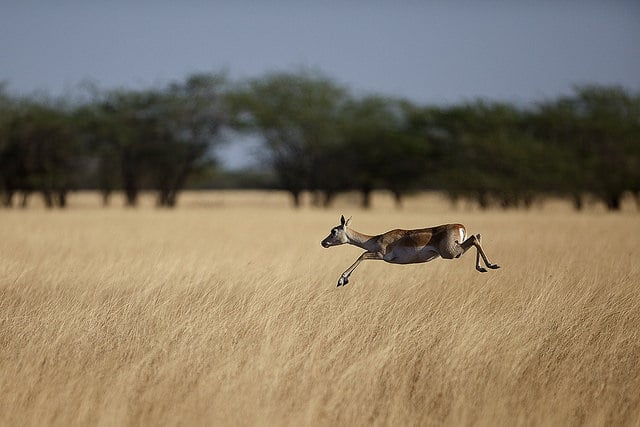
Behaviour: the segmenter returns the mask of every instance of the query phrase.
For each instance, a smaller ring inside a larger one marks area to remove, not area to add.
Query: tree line
[[[384,189],[393,193],[399,205],[406,194],[423,189],[445,192],[452,200],[473,199],[481,206],[525,207],[549,195],[568,197],[579,210],[588,196],[602,201],[610,210],[618,210],[624,193],[631,192],[640,200],[640,95],[616,86],[582,85],[569,94],[523,107],[508,103],[482,100],[447,106],[417,104],[408,100],[368,94],[354,95],[350,89],[319,73],[306,71],[273,73],[234,83],[221,74],[198,74],[162,87],[147,89],[90,90],[82,99],[54,99],[12,96],[0,86],[0,191],[3,206],[26,205],[31,194],[39,192],[48,207],[65,206],[68,192],[82,188],[99,189],[106,204],[114,191],[123,191],[126,205],[135,206],[142,190],[155,190],[159,206],[174,207],[181,189],[210,183],[217,164],[216,148],[243,133],[258,136],[262,142],[260,162],[276,180],[272,183],[250,178],[251,185],[270,186],[288,191],[297,207],[303,192],[312,192],[314,205],[329,206],[338,194],[349,191],[361,192],[363,206],[369,207],[373,190]]]

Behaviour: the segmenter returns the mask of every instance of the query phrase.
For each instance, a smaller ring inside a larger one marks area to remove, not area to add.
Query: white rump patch
[[[464,242],[465,238],[465,232],[464,228],[459,228],[460,238],[461,239],[457,242],[460,244]]]

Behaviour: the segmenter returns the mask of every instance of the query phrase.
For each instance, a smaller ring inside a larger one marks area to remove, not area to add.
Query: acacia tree
[[[577,143],[586,145],[592,154],[587,158],[593,166],[591,183],[593,193],[604,202],[609,210],[619,210],[623,193],[637,187],[640,180],[638,146],[640,139],[640,97],[630,95],[618,87],[603,87],[585,86],[578,89],[574,99],[575,112],[578,117],[580,127],[576,134]]]
[[[100,170],[110,174],[108,165],[117,158],[117,170],[110,173],[118,173],[125,197],[125,205],[136,207],[140,190],[144,187],[148,162],[148,155],[156,138],[156,129],[155,118],[159,95],[153,91],[124,91],[118,90],[107,93],[104,99],[98,104],[96,114],[96,128],[98,132],[95,136],[101,139],[96,143],[102,148],[99,152]],[[109,182],[105,177],[101,177],[101,183]],[[110,189],[102,189],[106,193]]]
[[[508,207],[520,205],[530,206],[534,198],[543,187],[542,182],[545,152],[534,138],[527,133],[525,113],[508,104],[478,101],[441,110],[434,109],[430,110],[426,125],[433,147],[432,151],[441,164],[435,167],[435,188],[442,189],[454,200],[460,197],[468,197],[476,200],[481,208],[486,208],[495,203]]]
[[[200,74],[191,76],[183,83],[176,83],[169,86],[160,102],[159,122],[157,124],[158,132],[152,152],[153,160],[150,170],[151,183],[158,191],[158,205],[172,207],[176,204],[177,193],[185,186],[190,176],[215,164],[214,148],[222,143],[221,130],[229,121],[229,114],[226,107],[224,90],[225,80],[221,75]]]
[[[108,206],[112,192],[121,187],[120,158],[118,141],[126,130],[119,121],[114,106],[105,100],[94,99],[94,101],[78,108],[75,115],[81,138],[90,159],[87,163],[87,174],[91,181],[101,193],[104,206]]]
[[[552,101],[539,104],[536,109],[528,115],[527,122],[531,133],[551,154],[547,157],[548,175],[550,171],[553,178],[548,180],[547,192],[571,198],[575,210],[583,209],[583,195],[591,189],[588,161],[589,153],[588,147],[573,143],[574,139],[574,133],[578,127],[572,103],[567,100]]]
[[[330,153],[337,153],[341,138],[340,128],[341,108],[347,97],[347,91],[319,73],[303,71],[298,73],[280,73],[270,74],[262,78],[250,80],[245,86],[236,90],[229,98],[237,115],[243,123],[245,128],[256,131],[263,139],[266,150],[266,162],[273,168],[281,186],[292,195],[294,206],[300,206],[300,195],[303,190],[322,190],[327,168],[334,166],[338,158],[331,158]]]
[[[401,205],[402,195],[406,192],[419,187],[425,172],[425,162],[428,149],[427,140],[412,132],[408,123],[406,105],[401,101],[378,96],[368,96],[358,99],[354,99],[347,103],[343,111],[345,126],[342,155],[350,175],[349,186],[358,190],[362,195],[362,206],[368,209],[371,205],[371,192],[377,188],[384,188],[389,190],[395,195],[397,206]]]
[[[582,194],[590,193],[604,202],[608,209],[618,211],[624,191],[638,191],[640,175],[640,96],[631,94],[619,87],[585,86],[576,89],[574,94],[541,104],[533,117],[537,136],[542,139],[547,147],[555,147],[563,158],[561,175],[562,179],[558,184],[559,188],[571,194],[576,208],[582,208]]]
[[[13,196],[18,190],[23,192],[22,206],[26,206],[28,194],[34,191],[40,192],[47,207],[65,206],[67,194],[75,185],[79,172],[82,152],[70,109],[62,104],[53,104],[44,101],[36,102],[25,100],[14,104],[12,109],[7,112],[2,124],[2,147],[0,155],[5,196],[4,205],[11,206]]]
[[[192,175],[215,162],[213,148],[223,141],[220,135],[222,126],[228,122],[223,90],[225,81],[223,76],[203,74],[190,76],[184,83],[173,83],[166,88],[135,91],[113,91],[108,93],[85,112],[86,135],[98,159],[97,172],[105,201],[113,188],[119,184],[123,187],[127,206],[135,206],[141,188],[152,188],[158,191],[158,206],[174,207],[176,203],[178,194]],[[119,173],[119,178],[114,178],[114,167]]]
[[[14,162],[11,161],[11,157],[9,142],[9,129],[10,117],[13,113],[14,107],[13,99],[5,93],[5,84],[0,82],[0,196],[2,196],[1,205],[7,207],[11,206],[15,189],[13,181],[16,174],[12,169]]]

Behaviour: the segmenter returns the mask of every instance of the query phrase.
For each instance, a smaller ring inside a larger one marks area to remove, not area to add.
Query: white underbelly
[[[427,262],[439,257],[440,255],[436,248],[432,246],[426,246],[417,248],[413,247],[407,248],[397,248],[392,252],[385,255],[383,259],[387,262],[399,264],[422,263]]]

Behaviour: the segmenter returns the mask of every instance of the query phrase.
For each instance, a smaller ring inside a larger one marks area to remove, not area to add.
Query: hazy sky
[[[256,77],[268,71],[313,67],[358,91],[402,96],[423,103],[459,102],[480,97],[526,103],[569,92],[575,83],[621,84],[631,90],[640,90],[640,1],[348,1],[108,1],[5,1],[0,4],[0,80],[6,81],[10,92],[27,94],[40,90],[55,95],[77,87],[82,80],[90,80],[104,88],[159,85],[183,78],[193,72],[226,70],[231,78]]]

